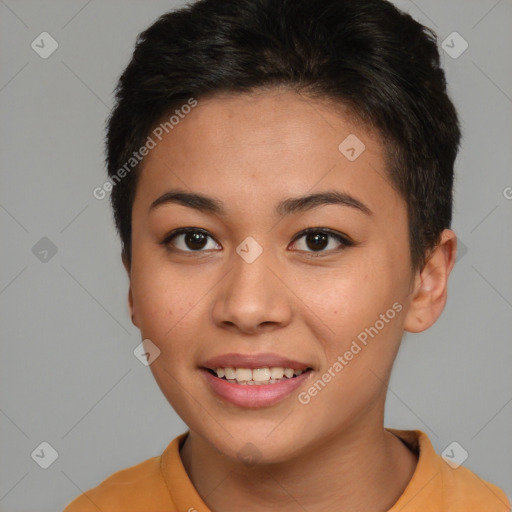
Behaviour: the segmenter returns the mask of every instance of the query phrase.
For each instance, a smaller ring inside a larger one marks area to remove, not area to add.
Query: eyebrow
[[[281,217],[292,214],[309,210],[320,206],[332,204],[354,208],[369,216],[374,215],[369,207],[354,197],[346,193],[338,191],[325,191],[323,192],[291,198],[281,201],[276,207],[276,213]],[[226,210],[223,202],[215,198],[201,194],[195,193],[190,193],[178,190],[170,190],[153,201],[149,209],[151,211],[162,205],[171,204],[179,204],[203,212],[222,216],[226,216]]]

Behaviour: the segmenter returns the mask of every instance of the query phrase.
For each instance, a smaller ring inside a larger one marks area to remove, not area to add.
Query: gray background
[[[0,508],[1,512],[59,511],[73,498],[114,472],[161,453],[171,439],[186,429],[162,395],[151,374],[132,354],[141,337],[131,323],[126,302],[128,284],[107,201],[93,199],[92,189],[105,183],[103,152],[104,122],[112,105],[112,90],[131,53],[138,33],[179,2],[165,1],[56,1],[0,0],[0,125],[1,177],[0,200],[1,244],[0,303],[2,354],[0,361],[0,419],[1,425]],[[465,465],[512,495],[512,342],[512,232],[512,188],[512,136],[511,0],[402,1],[396,4],[438,33],[440,43],[455,30],[470,44],[456,60],[441,50],[451,93],[460,115],[465,140],[457,162],[454,227],[464,246],[450,280],[448,305],[439,321],[425,333],[406,336],[390,382],[385,426],[425,430],[439,453],[455,439],[470,453]],[[43,30],[49,32],[60,46],[48,59],[42,59],[30,45]],[[59,456],[45,471],[30,456],[43,440],[53,445]],[[45,236],[59,249],[41,262],[31,249]]]

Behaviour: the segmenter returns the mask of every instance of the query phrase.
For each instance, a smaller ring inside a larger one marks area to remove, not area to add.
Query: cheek
[[[184,337],[187,330],[196,320],[194,316],[200,306],[200,299],[204,292],[198,284],[184,273],[173,272],[171,267],[156,263],[149,258],[139,265],[135,264],[132,270],[131,285],[135,315],[143,337],[151,339],[163,352],[172,340],[175,349],[179,348],[177,342]]]
[[[327,366],[331,366],[340,357],[345,355],[351,370],[343,373],[358,373],[369,366],[384,370],[392,363],[394,353],[399,344],[402,330],[402,313],[403,309],[400,277],[389,267],[389,260],[382,260],[387,261],[388,265],[380,264],[375,265],[370,261],[361,261],[356,265],[330,272],[316,279],[314,288],[308,287],[303,289],[304,303],[308,305],[316,318],[321,320],[320,326],[322,342]]]
[[[304,302],[312,308],[324,321],[331,333],[344,337],[356,333],[358,329],[364,328],[371,320],[375,321],[374,317],[387,308],[388,298],[392,295],[391,284],[379,269],[361,262],[360,264],[329,270],[322,274],[317,273],[313,282],[303,280],[301,284]]]

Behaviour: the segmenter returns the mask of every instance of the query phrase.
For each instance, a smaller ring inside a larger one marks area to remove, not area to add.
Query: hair
[[[460,128],[455,108],[447,94],[445,75],[441,66],[435,33],[385,0],[200,0],[164,15],[138,36],[132,58],[120,78],[115,91],[115,105],[107,123],[106,160],[109,177],[118,181],[112,187],[111,204],[124,255],[131,263],[131,217],[140,163],[120,180],[118,172],[144,143],[154,126],[166,115],[192,98],[198,100],[218,94],[238,94],[282,88],[346,108],[358,120],[370,129],[376,129],[385,147],[388,178],[407,205],[412,270],[422,269],[431,250],[439,243],[442,230],[450,227],[452,214],[453,167],[460,142]]]

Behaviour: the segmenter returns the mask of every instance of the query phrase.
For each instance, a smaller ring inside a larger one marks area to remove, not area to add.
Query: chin
[[[204,423],[198,430],[193,429],[223,456],[230,459],[235,463],[244,465],[249,467],[283,463],[287,462],[299,456],[301,452],[307,450],[308,439],[304,436],[305,432],[303,427],[296,425],[291,429],[287,419],[279,426],[279,422],[285,416],[281,416],[279,421],[239,421],[235,425],[234,422],[223,422],[219,419],[220,426],[216,426],[215,430],[204,431]]]

